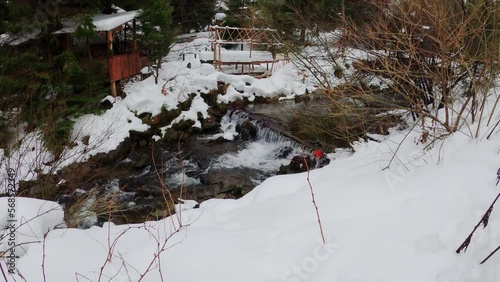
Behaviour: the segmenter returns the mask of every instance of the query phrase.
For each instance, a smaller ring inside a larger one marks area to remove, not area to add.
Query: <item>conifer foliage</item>
[[[99,60],[92,47],[94,43],[103,40],[94,29],[92,17],[99,13],[112,13],[117,11],[118,7],[127,10],[141,10],[140,19],[136,27],[145,51],[149,53],[156,66],[160,66],[159,59],[167,54],[174,37],[171,14],[172,9],[168,0],[146,0],[141,2],[129,0],[42,0],[38,1],[23,0],[19,1],[0,1],[0,111],[10,112],[16,104],[20,114],[15,116],[28,124],[28,128],[43,128],[47,144],[55,150],[67,144],[69,134],[74,118],[87,113],[95,113],[99,111],[99,101],[110,93],[107,67],[104,60]],[[80,26],[71,34],[57,33],[69,20]],[[110,56],[104,53],[98,56]]]
[[[142,10],[140,17],[140,23],[139,41],[143,48],[149,50],[149,57],[153,64],[154,75],[156,85],[158,82],[159,69],[161,68],[161,59],[169,53],[170,47],[174,40],[175,33],[172,27],[172,8],[166,0],[151,0],[149,5]]]

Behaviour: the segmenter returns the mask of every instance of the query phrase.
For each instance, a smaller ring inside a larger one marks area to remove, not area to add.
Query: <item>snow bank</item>
[[[103,277],[113,277],[118,281],[137,281],[153,260],[153,269],[144,276],[142,281],[190,281],[219,281],[226,282],[282,281],[375,282],[470,281],[493,282],[499,279],[498,267],[500,256],[496,255],[483,265],[478,264],[500,243],[500,208],[493,209],[487,229],[479,229],[466,253],[456,255],[455,251],[473,228],[499,191],[495,183],[499,161],[500,137],[497,131],[490,139],[472,139],[464,134],[478,126],[477,122],[460,132],[425,149],[425,145],[415,143],[421,133],[418,129],[411,132],[392,130],[390,136],[376,136],[381,142],[370,141],[355,144],[356,153],[339,152],[328,166],[311,172],[310,177],[319,210],[327,244],[320,243],[319,229],[306,174],[285,175],[269,178],[238,201],[214,199],[203,202],[198,209],[190,209],[194,202],[188,202],[182,208],[182,219],[187,228],[174,233],[178,215],[156,222],[134,225],[94,227],[88,230],[54,230],[47,236],[45,261],[47,281],[74,281],[75,275],[96,281],[104,262]],[[29,282],[40,278],[43,247],[35,243],[19,261],[20,270]],[[167,248],[155,263],[154,256],[158,249],[157,237],[161,244],[173,233],[166,243]],[[111,261],[107,261],[109,243],[115,242]],[[486,114],[480,132],[489,132],[493,125],[486,126]]]
[[[62,168],[76,162],[82,162],[99,153],[106,153],[117,148],[120,143],[130,136],[130,131],[133,130],[141,132],[146,130],[150,127],[145,125],[126,105],[120,98],[106,97],[113,102],[113,107],[101,115],[89,114],[80,117],[76,119],[70,139],[73,143],[72,147],[66,148],[57,160],[45,146],[41,132],[35,131],[25,134],[21,131],[16,139],[19,146],[14,148],[9,156],[5,156],[4,151],[0,154],[0,180],[7,180],[7,168],[14,169],[18,181],[28,181],[36,179],[40,173],[46,174],[51,173],[55,173]],[[0,181],[0,193],[5,190],[5,181]]]
[[[417,126],[412,132],[392,130],[389,136],[374,136],[379,142],[370,141],[354,144],[355,154],[339,152],[331,156],[336,158],[328,166],[312,171],[309,178],[314,191],[327,243],[321,244],[317,219],[306,174],[284,175],[270,178],[239,200],[212,199],[200,204],[200,208],[194,209],[195,203],[189,201],[176,208],[182,210],[183,229],[177,231],[179,214],[163,220],[141,224],[117,226],[110,224],[85,230],[57,229],[48,233],[45,244],[34,243],[22,252],[17,264],[26,281],[39,281],[44,269],[46,281],[98,281],[99,277],[115,281],[191,281],[244,282],[267,281],[387,282],[458,281],[497,282],[500,278],[500,255],[494,255],[485,265],[478,265],[500,243],[500,208],[493,209],[487,228],[478,230],[465,254],[456,254],[455,250],[468,235],[499,191],[495,183],[499,162],[500,136],[497,128],[490,139],[469,137],[470,132],[475,132],[479,123],[468,121],[461,131],[431,145],[418,143],[421,133]],[[101,146],[108,149],[124,138],[130,129],[146,129],[134,115],[142,113],[158,114],[162,108],[172,109],[189,98],[189,93],[194,93],[192,106],[180,118],[197,120],[198,113],[204,114],[208,108],[199,95],[217,87],[218,80],[229,84],[229,93],[218,97],[223,103],[243,97],[291,95],[307,88],[309,79],[291,65],[286,65],[269,78],[260,80],[247,76],[234,76],[215,72],[213,67],[202,64],[193,56],[186,61],[176,62],[167,60],[162,66],[158,85],[153,78],[127,85],[127,97],[113,106],[103,117],[93,116],[82,117],[77,130],[82,138],[75,150],[84,149],[83,134],[89,134],[89,143],[98,144],[98,139],[91,139],[115,121],[120,130]],[[27,230],[18,230],[19,239],[40,241],[41,236],[60,222],[62,215],[61,211],[42,216]],[[17,217],[27,219],[58,205],[53,203],[19,199]],[[495,122],[487,124],[488,112],[482,118],[480,132],[491,132]],[[6,211],[7,203],[3,197],[0,201],[0,211]],[[6,225],[7,213],[0,212],[0,223]],[[230,139],[232,125],[228,123],[225,131]],[[486,105],[491,108],[498,91]],[[250,162],[253,155],[243,150]],[[166,250],[156,257],[161,247]],[[7,277],[18,282],[20,277]],[[0,245],[5,251],[5,240]],[[498,121],[498,113],[492,116]]]
[[[7,197],[0,197],[0,253],[9,251],[13,245],[10,245],[9,242],[15,242],[15,248],[14,252],[16,256],[22,257],[28,252],[31,247],[43,241],[44,235],[56,227],[64,227],[64,213],[62,209],[57,203],[29,198],[16,197],[14,205]],[[15,229],[14,235],[11,235]]]
[[[133,112],[129,110],[124,102],[119,97],[114,99],[113,107],[101,115],[88,114],[77,119],[74,125],[71,138],[76,145],[64,152],[58,165],[61,168],[75,162],[82,162],[99,153],[106,153],[117,148],[120,143],[130,136],[130,130],[142,132],[147,130],[149,126],[143,123]]]
[[[160,114],[163,109],[169,110],[176,109],[179,104],[189,99],[189,94],[194,95],[192,106],[189,110],[183,111],[179,117],[175,119],[169,127],[182,120],[191,120],[195,122],[194,127],[201,127],[198,117],[199,113],[204,117],[208,116],[208,106],[203,100],[201,95],[217,88],[218,81],[229,84],[226,93],[217,97],[218,103],[227,103],[246,98],[252,102],[257,96],[266,97],[282,96],[290,98],[296,95],[305,93],[307,89],[312,90],[313,86],[305,83],[301,73],[291,64],[281,65],[269,78],[259,79],[246,75],[233,75],[217,72],[212,65],[200,63],[200,55],[212,52],[201,52],[208,42],[203,38],[198,38],[192,42],[177,44],[162,65],[156,85],[153,75],[142,81],[135,81],[126,85],[125,90],[127,96],[124,101],[128,108],[137,114],[150,113],[154,116]],[[177,61],[184,57],[185,61]]]
[[[53,159],[53,155],[48,151],[44,145],[41,132],[35,131],[26,134],[19,129],[21,131],[15,138],[16,142],[19,146],[13,148],[8,157],[3,150],[1,150],[0,157],[0,194],[6,190],[6,182],[8,178],[7,171],[10,168],[14,170],[16,179],[28,181],[37,178],[39,173],[50,173],[52,168],[49,164]]]

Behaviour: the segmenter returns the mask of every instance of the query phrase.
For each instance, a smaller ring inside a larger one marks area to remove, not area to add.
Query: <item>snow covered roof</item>
[[[16,34],[12,34],[8,33],[0,34],[0,46],[7,45],[13,46],[17,46],[22,44],[30,40],[32,40],[38,37],[40,33],[40,29],[35,31]]]
[[[216,20],[223,20],[227,17],[225,13],[216,13],[214,17]]]
[[[73,19],[67,19],[62,22],[63,28],[60,29],[52,33],[55,34],[64,34],[71,33],[75,32],[77,27],[79,24],[79,22],[77,20]]]
[[[99,14],[93,17],[93,22],[96,31],[107,31],[111,30],[128,22],[138,17],[140,11],[132,11],[107,15],[105,14]]]
[[[139,15],[139,10],[124,12],[120,9],[118,13],[110,14],[98,14],[93,17],[93,24],[97,32],[107,31],[112,30],[138,17]],[[63,28],[53,33],[55,34],[59,34],[74,33],[79,23],[74,20],[70,19],[63,22]]]

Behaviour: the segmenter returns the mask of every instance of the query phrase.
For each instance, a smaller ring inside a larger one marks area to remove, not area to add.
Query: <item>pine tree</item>
[[[173,22],[176,25],[180,32],[188,33],[193,29],[197,31],[203,30],[206,26],[210,24],[213,18],[214,14],[215,0],[172,0],[171,5],[173,8],[172,16]]]
[[[248,19],[249,17],[248,12],[249,12],[245,7],[245,2],[241,0],[229,0],[225,3],[229,9],[226,13],[226,18],[224,21],[226,26],[237,27],[244,27],[248,25]]]
[[[0,105],[3,110],[8,110],[17,104],[21,110],[19,117],[31,128],[43,125],[43,131],[48,145],[56,151],[66,142],[72,123],[72,118],[82,114],[96,111],[98,102],[107,92],[105,85],[107,80],[105,74],[106,70],[97,64],[89,65],[80,63],[75,54],[81,51],[77,48],[65,49],[60,45],[61,37],[53,32],[62,27],[62,21],[67,18],[80,19],[89,18],[89,15],[99,12],[99,5],[93,1],[11,1],[2,3],[6,9],[0,13],[3,31],[10,35],[10,40],[3,42],[0,47]],[[14,40],[18,40],[23,38],[31,39],[21,44],[9,44]]]
[[[162,58],[167,55],[174,40],[175,33],[172,26],[172,8],[166,0],[151,0],[149,5],[143,9],[139,17],[140,23],[139,41],[143,49],[148,50],[149,51],[150,59],[153,63],[155,82],[158,85],[159,68],[160,70]]]
[[[285,39],[296,40],[295,31],[300,30],[299,41],[304,43],[306,29],[327,31],[337,28],[342,22],[344,18],[348,21],[360,24],[366,22],[376,13],[380,12],[374,4],[369,0],[321,0],[317,1],[309,0],[285,0],[281,1],[269,0],[261,0],[259,1],[263,16],[271,26],[281,31]],[[388,0],[378,0],[379,3],[388,2]]]

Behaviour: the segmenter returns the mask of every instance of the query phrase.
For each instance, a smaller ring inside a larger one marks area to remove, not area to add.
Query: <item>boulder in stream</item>
[[[282,174],[288,174],[304,172],[308,170],[309,167],[309,171],[310,170],[314,168],[314,163],[310,156],[307,156],[297,155],[293,157],[288,166],[282,165],[280,168],[279,173]]]
[[[255,125],[248,119],[237,125],[236,130],[240,135],[241,139],[245,141],[253,140],[257,138],[258,129],[256,125]]]

